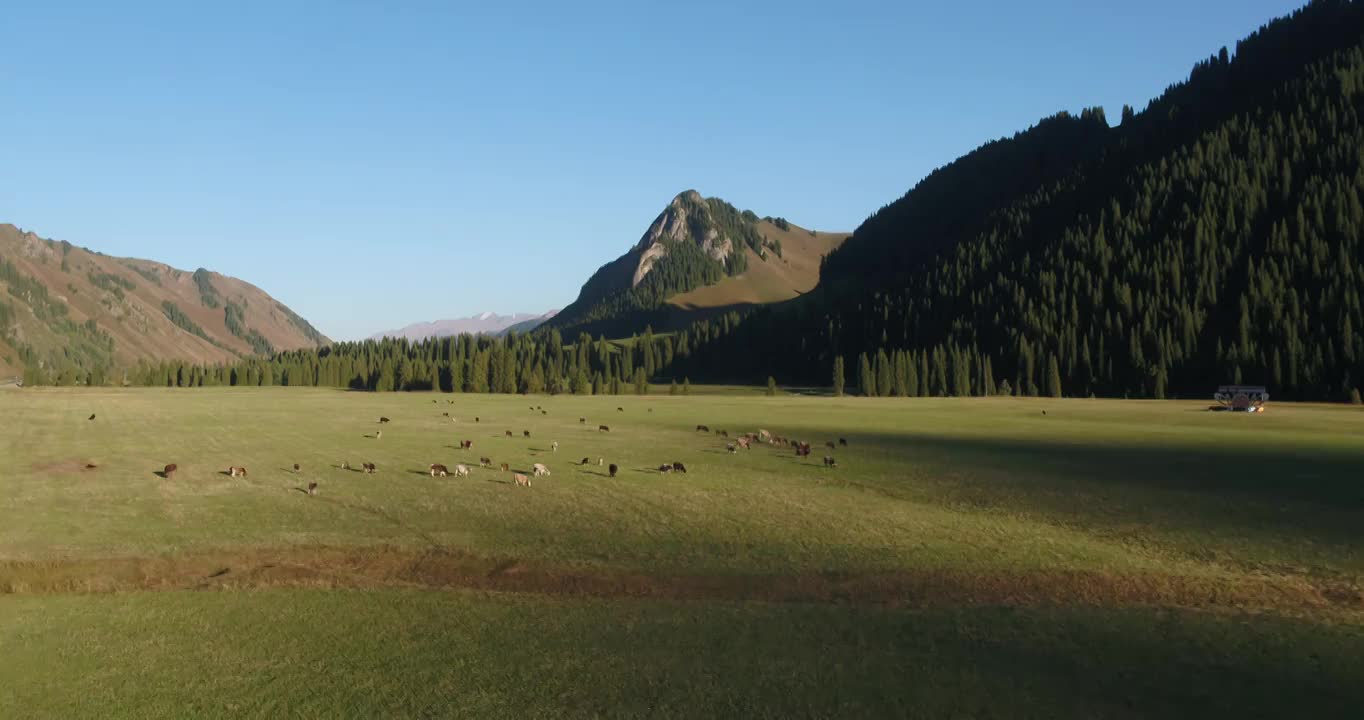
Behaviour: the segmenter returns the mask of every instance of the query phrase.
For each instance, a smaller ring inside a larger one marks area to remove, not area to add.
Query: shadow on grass
[[[1097,518],[1128,526],[1155,522],[1236,536],[1270,531],[1288,537],[1311,538],[1358,547],[1364,539],[1358,531],[1364,523],[1364,483],[1360,479],[1360,468],[1364,468],[1364,441],[1358,450],[1298,450],[1260,446],[1220,447],[1125,446],[1012,439],[870,434],[860,436],[858,448],[842,448],[840,463],[855,462],[865,447],[872,454],[892,453],[910,462],[948,468],[949,495],[942,500],[1040,511],[1064,520],[1069,517]],[[894,486],[878,481],[874,488],[893,497]],[[988,476],[976,479],[970,473],[983,471]]]

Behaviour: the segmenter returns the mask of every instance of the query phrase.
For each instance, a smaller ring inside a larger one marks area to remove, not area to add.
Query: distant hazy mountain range
[[[398,329],[385,331],[372,335],[370,339],[380,339],[385,337],[404,338],[411,340],[418,340],[433,337],[444,337],[468,333],[474,334],[500,335],[511,331],[526,332],[533,329],[557,314],[558,310],[551,310],[543,314],[517,313],[506,315],[490,312],[486,312],[466,318],[445,319],[429,322],[417,323]]]

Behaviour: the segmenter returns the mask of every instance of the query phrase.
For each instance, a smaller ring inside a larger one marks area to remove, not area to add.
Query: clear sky
[[[1120,4],[1079,0],[943,2],[784,0],[717,2],[132,2],[7,1],[0,15],[0,221],[104,252],[220,271],[255,283],[340,340],[415,322],[484,312],[541,311],[569,303],[590,273],[631,246],[675,193],[688,188],[817,229],[848,230],[938,166],[994,137],[1011,134],[1056,111],[1103,105],[1114,123],[1124,102],[1140,109],[1199,60],[1301,4],[1295,0],[1148,0]]]

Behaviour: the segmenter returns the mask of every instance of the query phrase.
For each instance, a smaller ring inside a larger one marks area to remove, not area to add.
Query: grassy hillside
[[[847,236],[842,233],[812,232],[788,223],[784,229],[767,220],[757,222],[758,233],[769,242],[782,248],[780,255],[769,247],[761,258],[754,250],[747,250],[749,257],[747,268],[742,274],[722,279],[718,283],[671,296],[666,304],[684,310],[696,310],[782,302],[809,291],[818,284],[821,258],[840,245]]]
[[[0,376],[40,368],[53,379],[67,373],[83,382],[88,374],[128,367],[140,359],[181,359],[201,363],[227,362],[245,354],[323,345],[328,341],[309,324],[258,288],[240,280],[204,270],[189,272],[146,260],[110,257],[67,244],[47,240],[9,225],[0,225],[0,287],[8,292],[0,295]]]
[[[286,388],[193,390],[20,390],[0,395],[15,430],[0,436],[0,585],[0,685],[0,715],[141,716],[377,715],[704,716],[1274,716],[1348,717],[1364,689],[1364,493],[1352,477],[1364,461],[1364,412],[1344,407],[1277,404],[1261,417],[1207,413],[1202,403],[1002,399],[851,399],[717,395],[620,397],[377,394]],[[765,445],[733,455],[698,423],[733,433],[760,429],[817,443],[813,462]],[[518,489],[498,470],[474,468],[471,478],[431,479],[425,466],[484,457],[520,469],[546,462],[554,474]],[[339,469],[341,461],[378,463],[374,476]],[[656,472],[660,462],[685,462],[687,474]],[[182,467],[172,481],[152,474],[171,461]],[[231,463],[249,467],[246,480],[220,474]],[[622,466],[615,479],[583,456]],[[832,451],[817,446],[841,436],[850,444]],[[840,467],[827,471],[818,458],[831,451]]]

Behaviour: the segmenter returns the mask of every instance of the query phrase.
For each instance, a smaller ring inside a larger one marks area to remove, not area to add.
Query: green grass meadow
[[[781,396],[699,387],[693,396],[509,396],[235,389],[25,389],[0,393],[0,717],[1360,717],[1364,711],[1364,411],[1346,406],[1275,404],[1262,416],[1206,412],[1207,402],[1020,399],[878,399]],[[811,459],[766,445],[733,454],[699,423],[735,435],[760,429],[815,445]],[[520,471],[542,462],[553,472],[520,489],[501,470],[476,467],[481,455]],[[430,478],[429,463],[472,465],[470,478]],[[685,462],[686,474],[656,471],[664,463]],[[248,467],[247,479],[222,473],[230,464]],[[340,469],[375,462],[374,476]],[[181,467],[171,480],[155,474],[169,462]],[[622,468],[613,479],[597,459]]]

